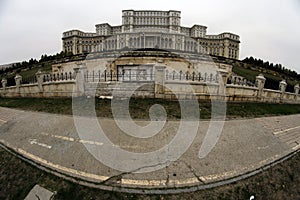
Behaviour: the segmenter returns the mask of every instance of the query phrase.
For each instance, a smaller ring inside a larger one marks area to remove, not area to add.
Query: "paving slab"
[[[53,199],[54,195],[54,192],[52,192],[38,185],[35,185],[25,198],[24,200],[49,200]]]

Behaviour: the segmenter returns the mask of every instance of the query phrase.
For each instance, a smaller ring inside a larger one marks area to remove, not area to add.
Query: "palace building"
[[[227,32],[216,35],[211,35],[207,34],[207,26],[195,25],[188,27],[181,26],[181,12],[172,10],[166,11],[142,10],[122,10],[122,25],[118,26],[111,26],[110,24],[106,23],[96,25],[96,31],[93,33],[89,33],[78,30],[71,30],[63,33],[62,42],[63,51],[75,54],[98,52],[106,52],[119,50],[146,49],[163,49],[171,51],[179,52],[207,54],[235,59],[239,59],[239,48],[240,40],[238,35]]]

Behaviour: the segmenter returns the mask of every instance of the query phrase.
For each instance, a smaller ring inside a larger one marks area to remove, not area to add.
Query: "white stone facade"
[[[172,10],[168,11],[130,10],[122,10],[122,25],[118,26],[111,26],[109,23],[97,24],[95,33],[87,33],[77,30],[71,30],[63,33],[63,51],[75,54],[107,51],[111,51],[125,49],[157,48],[177,51],[197,53],[205,53],[213,55],[236,59],[239,59],[239,45],[240,41],[239,36],[231,33],[223,33],[216,35],[207,35],[207,26],[195,25],[190,28],[181,26],[181,12]]]

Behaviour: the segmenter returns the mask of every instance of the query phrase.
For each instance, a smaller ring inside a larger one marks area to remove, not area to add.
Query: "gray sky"
[[[93,32],[95,24],[100,23],[107,22],[113,25],[121,25],[121,10],[126,9],[135,9],[178,10],[182,11],[181,16],[181,25],[186,26],[191,26],[194,24],[206,25],[208,28],[208,34],[217,34],[226,31],[233,32],[241,36],[240,59],[251,56],[281,64],[300,73],[300,4],[300,0],[187,0],[183,1],[175,0],[170,1],[162,0],[153,0],[149,1],[137,0],[84,0],[80,1],[70,0],[0,0],[0,64],[26,60],[33,58],[39,59],[42,54],[54,54],[61,51],[61,40],[62,32],[71,29],[79,29],[84,31]]]

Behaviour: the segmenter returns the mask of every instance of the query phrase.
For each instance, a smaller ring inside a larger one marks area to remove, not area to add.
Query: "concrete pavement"
[[[0,144],[35,165],[63,177],[79,183],[105,189],[133,192],[164,193],[164,192],[173,193],[211,187],[241,179],[259,172],[262,168],[283,158],[299,150],[300,146],[300,115],[297,115],[226,121],[221,135],[216,145],[205,158],[199,159],[198,154],[209,125],[210,121],[200,121],[200,126],[191,146],[187,150],[178,160],[170,162],[167,166],[155,171],[145,173],[123,172],[107,166],[95,158],[86,147],[96,149],[107,145],[101,141],[96,141],[80,138],[72,116],[23,111],[0,107]],[[175,137],[180,121],[168,121],[161,132],[149,138],[140,139],[128,135],[118,128],[113,119],[98,119],[98,120],[108,139],[115,145],[129,152],[140,153],[152,152],[168,144]],[[136,121],[137,124],[146,125],[147,121]],[[111,159],[116,159],[118,155],[111,154]]]

